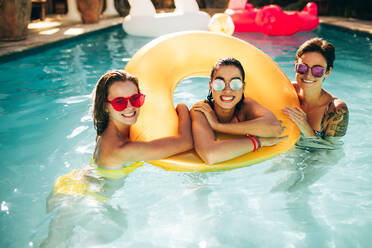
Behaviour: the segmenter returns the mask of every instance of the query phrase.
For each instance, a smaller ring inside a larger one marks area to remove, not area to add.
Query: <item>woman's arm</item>
[[[154,160],[166,158],[175,154],[187,151],[193,148],[193,143],[191,129],[191,122],[189,112],[187,106],[183,104],[179,104],[176,109],[178,114],[179,122],[179,132],[178,136],[175,136],[158,139],[147,142],[129,141],[122,143],[118,146],[106,147],[111,149],[105,149],[108,154],[105,154],[105,158],[110,157],[110,159],[105,159],[107,162],[101,165],[111,166],[111,164],[120,164],[128,162]]]
[[[345,135],[347,130],[349,118],[349,112],[346,104],[342,100],[338,99],[334,101],[334,106],[327,114],[326,121],[327,119],[327,125],[325,129],[325,137],[341,137]]]
[[[347,130],[349,115],[348,109],[346,105],[343,101],[339,99],[335,101],[334,106],[327,114],[326,119],[327,124],[326,125],[324,137],[341,137],[345,135]],[[283,109],[283,111],[299,128],[305,137],[309,138],[316,137],[313,129],[308,122],[306,113],[299,107],[290,107],[288,106]]]
[[[231,159],[237,157],[253,150],[254,146],[253,142],[247,137],[243,137],[239,138],[224,140],[216,140],[215,135],[204,114],[192,108],[191,113],[192,125],[192,129],[194,140],[194,146],[196,151],[202,160],[208,164],[213,164]],[[282,140],[286,138],[285,136],[281,138],[260,138],[262,146],[270,146],[274,145]]]
[[[238,135],[253,135],[263,137],[279,137],[284,129],[281,125],[281,121],[278,120],[272,112],[251,99],[245,99],[242,111],[246,115],[248,120],[243,121],[235,123],[220,123],[217,118],[214,112],[208,104],[202,102],[197,104],[195,110],[203,113],[212,129],[218,132],[231,134]]]

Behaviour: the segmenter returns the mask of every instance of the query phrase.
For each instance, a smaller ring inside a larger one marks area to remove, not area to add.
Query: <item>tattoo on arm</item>
[[[346,134],[347,126],[348,126],[349,114],[348,110],[345,104],[341,105],[343,106],[340,106],[329,113],[327,121],[328,120],[329,122],[328,127],[328,131],[326,135],[327,136],[332,136],[336,137],[343,136]]]
[[[342,114],[338,114],[340,115],[335,115],[334,119],[332,120],[335,122],[339,122],[337,121],[343,120],[341,119],[345,116]]]
[[[327,122],[328,121],[333,117],[335,116],[335,111],[331,112],[328,114]]]

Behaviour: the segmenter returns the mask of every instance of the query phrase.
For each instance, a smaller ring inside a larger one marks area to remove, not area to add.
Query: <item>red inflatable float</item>
[[[317,5],[313,2],[309,2],[301,12],[297,11],[284,11],[277,5],[271,5],[265,6],[260,9],[253,8],[253,5],[248,3],[248,0],[229,0],[228,9],[224,12],[232,17],[235,27],[235,32],[261,32],[268,35],[291,35],[299,31],[310,31],[317,28],[319,24],[317,13]]]

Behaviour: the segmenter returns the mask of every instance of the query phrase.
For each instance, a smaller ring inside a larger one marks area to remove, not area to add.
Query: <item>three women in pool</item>
[[[136,122],[142,106],[145,100],[145,95],[141,94],[138,84],[137,78],[122,70],[113,70],[104,74],[99,80],[93,93],[93,117],[94,123],[97,133],[97,143],[94,157],[97,165],[101,167],[109,169],[120,168],[132,162],[161,159],[182,152],[192,149],[193,145],[190,116],[187,106],[183,104],[179,104],[176,109],[179,120],[179,132],[178,136],[162,138],[147,142],[134,141],[130,141],[129,137],[130,127]]]
[[[300,108],[288,106],[282,110],[300,129],[302,134],[305,138],[314,137],[326,138],[331,137],[340,137],[345,135],[347,129],[349,112],[345,102],[323,89],[323,82],[330,74],[333,68],[333,64],[335,59],[335,49],[332,44],[319,38],[314,38],[307,41],[300,46],[296,54],[295,64],[296,80],[293,84],[296,90],[300,103]]]
[[[202,101],[195,104],[192,108],[190,112],[192,120],[192,127],[194,142],[194,148],[203,161],[209,164],[212,164],[228,160],[258,149],[262,146],[271,146],[276,144],[287,137],[279,137],[284,129],[281,125],[281,121],[276,118],[273,113],[256,102],[252,99],[244,96],[245,78],[245,72],[240,62],[233,58],[223,58],[216,63],[212,70],[209,83],[209,93],[206,101]],[[228,134],[239,135],[235,138],[226,140],[216,140],[215,131]]]

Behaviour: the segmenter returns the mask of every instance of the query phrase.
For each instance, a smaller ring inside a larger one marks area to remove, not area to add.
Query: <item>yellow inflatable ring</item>
[[[234,57],[242,63],[246,73],[246,80],[245,95],[252,98],[273,112],[283,123],[287,127],[284,134],[290,136],[286,140],[272,147],[265,147],[255,152],[251,152],[231,160],[212,165],[205,164],[194,151],[183,153],[163,160],[149,161],[149,163],[168,170],[177,171],[199,171],[204,172],[225,170],[247,166],[269,159],[291,148],[297,140],[300,132],[293,122],[283,115],[281,109],[287,105],[299,106],[297,95],[289,80],[276,63],[260,50],[246,42],[230,36],[208,32],[181,32],[160,37],[148,43],[135,54],[124,69],[139,78],[141,91],[146,95],[146,101],[141,110],[138,121],[131,129],[131,139],[145,141],[178,134],[178,119],[173,103],[173,92],[178,83],[183,79],[194,76],[204,76],[208,77],[215,62],[224,57]]]

